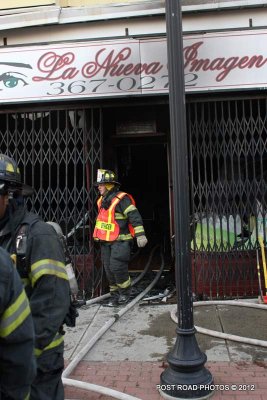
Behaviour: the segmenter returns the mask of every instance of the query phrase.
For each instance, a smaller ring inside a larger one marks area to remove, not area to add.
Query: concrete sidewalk
[[[144,400],[157,400],[161,398],[156,387],[160,382],[160,375],[167,366],[166,357],[169,351],[173,349],[176,338],[175,330],[176,326],[170,316],[171,310],[175,310],[176,305],[158,305],[136,306],[114,324],[86,355],[82,361],[71,374],[70,378],[105,386],[137,397]],[[196,337],[201,350],[207,354],[208,362],[204,365],[212,372],[216,389],[213,398],[229,400],[233,399],[262,400],[266,399],[267,383],[267,348],[249,345],[196,333]],[[240,336],[253,338],[261,340],[267,340],[267,324],[266,311],[235,306],[225,305],[194,307],[194,321],[196,326]],[[80,316],[76,327],[67,330],[65,341],[65,357],[67,364],[111,317],[117,310],[96,304],[80,310]],[[66,387],[66,399],[111,399],[111,397],[74,388]]]

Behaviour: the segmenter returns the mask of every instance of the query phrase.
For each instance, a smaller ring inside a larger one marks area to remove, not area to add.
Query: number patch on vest
[[[99,229],[107,231],[112,231],[112,233],[115,229],[115,224],[111,223],[107,223],[102,221],[97,221],[96,223],[96,227]]]

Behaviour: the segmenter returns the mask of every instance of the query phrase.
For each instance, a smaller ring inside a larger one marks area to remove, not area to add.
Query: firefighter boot
[[[120,305],[128,303],[129,299],[130,301],[131,291],[131,287],[127,287],[129,288],[121,289],[120,290],[120,295],[118,300],[118,304]]]
[[[118,302],[120,294],[119,294],[118,290],[116,291],[114,291],[110,292],[110,296],[111,295],[109,300],[107,304],[108,307],[114,307],[118,306]]]

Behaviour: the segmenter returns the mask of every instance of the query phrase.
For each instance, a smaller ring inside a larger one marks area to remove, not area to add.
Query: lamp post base
[[[208,398],[213,395],[214,389],[213,378],[211,374],[204,366],[207,359],[206,355],[200,351],[195,336],[195,328],[187,330],[183,330],[177,327],[177,339],[174,348],[167,358],[169,366],[161,375],[160,380],[160,386],[159,391],[162,397],[170,400],[175,399],[185,400],[192,399],[200,400]]]

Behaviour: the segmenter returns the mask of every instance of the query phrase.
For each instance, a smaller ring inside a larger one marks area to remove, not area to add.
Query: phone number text
[[[163,75],[159,77],[151,76],[142,76],[139,80],[132,77],[123,77],[115,81],[107,78],[86,80],[77,80],[70,83],[59,81],[50,83],[50,88],[47,94],[52,96],[57,95],[62,95],[67,93],[76,95],[90,93],[104,93],[117,91],[120,92],[141,91],[158,90],[168,90],[169,86],[168,75]],[[198,77],[197,74],[190,73],[185,75],[185,87],[192,87],[196,86]]]

